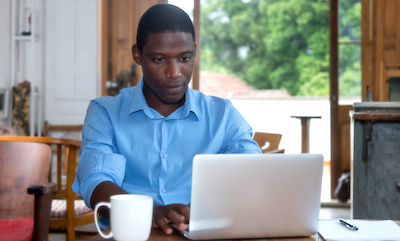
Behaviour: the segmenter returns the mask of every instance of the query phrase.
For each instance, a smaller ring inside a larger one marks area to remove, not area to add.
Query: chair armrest
[[[284,153],[285,149],[276,149],[274,150],[265,152],[264,154],[277,154]]]
[[[35,194],[34,215],[34,221],[33,240],[47,240],[48,236],[50,217],[51,209],[51,205],[56,187],[56,183],[46,183],[42,185],[31,185],[27,187],[28,194]]]
[[[28,194],[34,194],[45,195],[50,193],[54,193],[56,190],[56,184],[54,183],[46,183],[42,185],[29,185],[28,188]]]

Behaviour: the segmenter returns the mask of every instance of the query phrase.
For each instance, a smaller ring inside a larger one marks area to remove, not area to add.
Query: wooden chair
[[[4,141],[0,143],[0,207],[0,240],[17,240],[38,240],[42,241],[48,239],[49,223],[51,202],[56,188],[55,183],[46,183],[47,175],[49,167],[51,153],[50,149],[47,145],[39,143],[19,142],[10,142]],[[35,194],[33,196],[28,194]]]
[[[44,136],[47,137],[51,137],[50,134],[50,132],[55,131],[74,132],[81,132],[83,127],[83,125],[52,125],[47,121],[45,121],[44,126]]]
[[[85,225],[94,222],[93,210],[89,209],[84,203],[80,196],[72,191],[72,184],[74,180],[76,171],[77,157],[80,147],[80,142],[78,141],[58,138],[42,137],[20,136],[0,136],[0,141],[30,142],[43,143],[52,146],[56,146],[57,158],[57,171],[56,190],[52,204],[52,210],[50,220],[50,230],[60,230],[67,233],[67,241],[71,241],[75,240],[75,227]],[[66,179],[64,183],[62,178],[64,172],[65,173]],[[51,180],[51,174],[47,177]],[[64,171],[62,167],[66,167],[66,170]]]
[[[82,131],[83,125],[54,125],[50,124],[47,120],[44,123],[44,134],[43,132],[44,137],[54,137],[66,139],[70,139],[74,140],[81,141],[81,133]],[[52,147],[52,151],[56,153],[58,154],[57,155],[57,159],[61,159],[61,153],[57,153],[57,152],[59,151],[53,146]],[[60,136],[54,136],[50,134],[53,132],[58,132],[58,134],[63,134]],[[67,163],[64,163],[63,175],[66,175],[65,171],[67,170],[67,166],[64,165]],[[80,134],[78,138],[76,134]],[[75,134],[76,135],[70,135],[71,133]],[[79,158],[77,158],[77,161],[79,161]]]
[[[269,133],[261,132],[255,132],[254,137],[253,135],[253,140],[257,142],[260,148],[263,153],[284,153],[284,149],[278,149],[282,136],[282,134]]]

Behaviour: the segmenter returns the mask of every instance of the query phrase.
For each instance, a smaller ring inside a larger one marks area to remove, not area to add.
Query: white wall
[[[271,99],[269,100],[245,100],[235,99],[231,100],[234,105],[252,127],[254,131],[274,133],[282,134],[282,137],[279,148],[285,148],[285,153],[292,154],[301,152],[301,121],[295,118],[291,118],[291,116],[301,115],[306,116],[321,116],[321,119],[310,119],[310,153],[318,153],[323,155],[325,160],[330,160],[331,156],[330,147],[330,104],[329,99],[322,99],[292,98],[294,99],[276,100]]]
[[[10,88],[11,68],[10,64],[11,50],[11,10],[10,12],[11,6],[11,0],[0,0],[0,88]],[[6,120],[0,120],[0,124],[8,121]]]
[[[11,38],[10,34],[11,28],[11,10],[10,12],[11,5],[10,0],[1,0],[0,3],[0,42],[0,88],[6,88],[10,87],[10,68]]]
[[[98,0],[87,0],[83,1],[77,0],[44,0],[44,8],[41,13],[44,20],[44,30],[42,35],[43,47],[43,64],[42,73],[44,86],[42,91],[44,100],[44,120],[48,120],[51,124],[83,124],[87,106],[90,100],[100,95],[100,78],[98,66],[98,31],[97,27],[98,13]],[[0,0],[0,88],[11,88],[11,0]],[[0,120],[1,124],[5,120]]]

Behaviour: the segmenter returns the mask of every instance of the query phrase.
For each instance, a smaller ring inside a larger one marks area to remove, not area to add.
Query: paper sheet
[[[350,230],[340,223],[339,220],[320,220],[319,225],[319,232],[322,237],[328,241],[342,241],[365,240],[378,240],[382,241],[387,240],[396,241],[400,241],[400,228],[395,222],[390,220],[378,221],[354,220],[343,220],[349,223],[358,227],[357,231]]]

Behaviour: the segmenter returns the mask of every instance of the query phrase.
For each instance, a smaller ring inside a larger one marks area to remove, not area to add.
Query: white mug
[[[145,195],[127,194],[121,194],[119,195],[114,195],[110,197],[110,202],[99,202],[95,207],[94,214],[96,227],[99,233],[103,238],[107,239],[112,237],[116,240],[148,240],[151,230],[153,210],[153,198]],[[104,234],[99,227],[97,217],[98,209],[102,206],[107,206],[110,210],[110,220],[111,230],[109,234]]]

